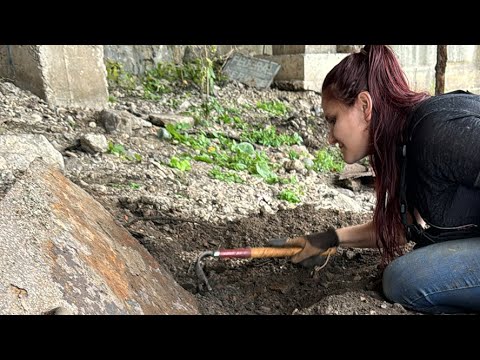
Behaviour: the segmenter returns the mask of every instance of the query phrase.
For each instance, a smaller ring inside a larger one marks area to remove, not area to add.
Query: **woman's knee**
[[[421,269],[424,265],[419,251],[415,249],[415,251],[400,257],[391,262],[384,271],[382,284],[384,294],[390,301],[402,304],[404,306],[409,308],[414,307],[415,301],[422,296],[423,281],[417,276],[421,271]]]
[[[397,262],[401,259],[399,258],[388,265],[384,271],[383,275],[382,284],[384,294],[390,301],[404,305],[403,301],[403,297],[404,291],[400,290],[403,288],[404,290],[404,285],[400,285],[399,279],[401,279],[404,271],[402,266]]]
[[[388,265],[383,274],[383,290],[385,295],[390,301],[399,303],[408,308],[424,311],[426,309],[448,310],[452,306],[459,307],[459,300],[464,292],[474,292],[480,282],[480,264],[478,260],[480,253],[480,239],[470,239],[468,240],[458,240],[435,244],[412,251],[396,259]]]

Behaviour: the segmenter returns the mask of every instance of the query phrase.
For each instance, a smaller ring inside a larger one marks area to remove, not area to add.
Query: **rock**
[[[173,114],[160,114],[156,113],[158,114],[150,114],[148,118],[149,121],[154,125],[158,126],[163,127],[168,124],[176,125],[181,123],[184,124],[188,124],[189,126],[193,126],[195,121],[193,117]]]
[[[107,140],[105,136],[101,134],[86,134],[82,136],[81,135],[80,140],[81,148],[87,152],[94,154],[95,153],[105,153],[108,149],[108,144]]]
[[[96,201],[83,190],[63,176],[59,170],[41,160],[35,160],[26,171],[22,181],[17,181],[0,202],[0,238],[2,242],[0,249],[0,290],[0,314],[39,314],[52,309],[52,304],[67,303],[75,314],[197,314],[198,310],[195,298],[176,283],[170,274],[123,227],[119,226],[108,212]]]
[[[100,120],[107,133],[121,132],[129,134],[133,133],[132,132],[132,127],[133,121],[132,119],[133,115],[126,111],[119,111],[103,110],[100,114]]]
[[[65,307],[57,307],[53,309],[46,313],[44,314],[47,315],[72,315],[74,314],[73,311]]]
[[[299,172],[305,169],[304,165],[300,160],[296,159],[294,160],[286,161],[284,164],[284,166],[285,170],[290,171],[288,172],[295,171]]]
[[[362,177],[374,177],[374,174],[372,170],[360,164],[356,163],[352,164],[346,164],[343,170],[340,174],[338,178],[338,180],[350,179],[354,179]]]

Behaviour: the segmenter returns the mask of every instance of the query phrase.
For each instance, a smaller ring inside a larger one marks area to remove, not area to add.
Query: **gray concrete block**
[[[305,54],[305,45],[273,45],[272,48],[272,55],[288,55],[301,54]]]
[[[43,83],[44,81],[42,74],[39,54],[37,45],[1,45],[2,50],[1,52],[5,57],[5,61],[0,62],[0,66],[2,69],[1,74],[13,80],[18,87],[29,91],[43,99],[46,100],[45,88]]]
[[[17,86],[23,89],[28,90],[46,101],[52,106],[74,106],[79,107],[102,108],[107,104],[108,94],[108,87],[106,79],[106,70],[103,58],[103,47],[95,45],[1,45],[0,50],[0,75],[12,78]]]
[[[281,65],[280,71],[278,73],[275,78],[275,81],[282,80],[304,80],[304,54],[290,54],[288,55],[280,55],[266,56],[261,58],[270,60]]]
[[[44,83],[47,102],[59,106],[83,106],[93,108],[102,108],[106,105],[108,97],[108,87],[106,79],[106,70],[104,62],[102,46],[84,45],[50,45],[46,46],[40,46],[39,50],[42,67],[42,73],[44,77]]]
[[[304,54],[282,55],[278,55],[264,58],[280,63],[281,69],[273,81],[281,83],[281,87],[286,88],[291,88],[295,90],[301,89],[306,90],[320,91],[324,78],[329,71],[348,54],[333,54],[320,53],[316,54]],[[290,86],[287,85],[291,82]]]
[[[335,53],[337,46],[335,45],[272,45],[272,55],[284,55],[305,54],[310,54],[331,53]]]

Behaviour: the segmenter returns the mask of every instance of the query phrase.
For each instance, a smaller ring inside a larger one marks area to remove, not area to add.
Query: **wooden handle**
[[[251,248],[251,253],[250,258],[260,258],[281,257],[290,257],[295,255],[299,253],[304,248],[296,247],[285,248],[267,247],[260,247],[256,248]],[[333,247],[328,249],[320,255],[324,256],[336,254],[336,249],[337,248]]]

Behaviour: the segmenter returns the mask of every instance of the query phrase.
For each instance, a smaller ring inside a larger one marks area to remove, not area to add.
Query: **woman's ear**
[[[370,122],[372,114],[372,107],[373,105],[371,96],[368,91],[361,91],[358,96],[358,100],[360,103],[362,110],[363,113],[365,117],[365,121],[368,123]]]

